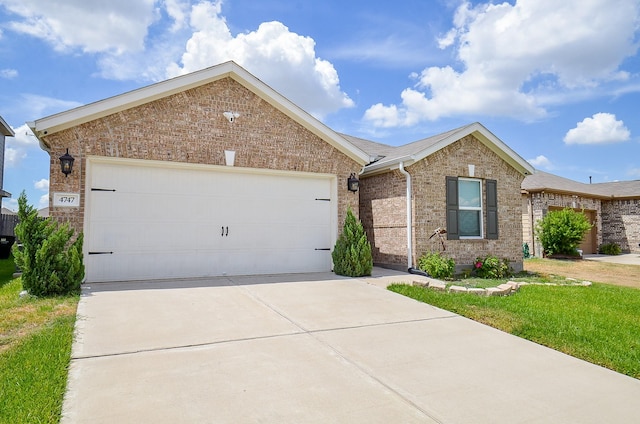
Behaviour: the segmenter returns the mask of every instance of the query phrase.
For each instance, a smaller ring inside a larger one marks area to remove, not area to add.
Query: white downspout
[[[404,162],[399,162],[399,171],[405,176],[406,180],[406,210],[407,218],[406,216],[407,224],[407,255],[408,269],[409,271],[413,269],[412,254],[412,179],[410,174],[405,170],[404,166]]]

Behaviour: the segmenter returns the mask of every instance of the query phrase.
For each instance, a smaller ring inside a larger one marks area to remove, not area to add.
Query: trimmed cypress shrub
[[[84,267],[82,254],[83,234],[79,233],[76,239],[72,241],[74,232],[67,223],[59,226],[57,222],[38,217],[36,208],[28,205],[26,195],[23,191],[18,200],[19,206],[19,223],[16,227],[15,232],[17,237],[20,241],[22,248],[14,245],[13,252],[16,265],[22,270],[22,286],[30,294],[37,296],[47,296],[62,295],[79,292],[81,282],[84,277]]]
[[[371,275],[373,265],[371,249],[371,245],[368,241],[361,222],[355,217],[350,209],[348,209],[343,230],[338,239],[332,253],[332,257],[334,266],[334,272],[339,275],[354,277],[365,276]]]

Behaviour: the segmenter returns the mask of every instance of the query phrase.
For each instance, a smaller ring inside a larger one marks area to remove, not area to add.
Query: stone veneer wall
[[[475,178],[497,180],[498,196],[499,240],[479,239],[445,240],[446,254],[455,260],[458,269],[470,267],[476,257],[490,255],[508,259],[516,271],[522,270],[522,221],[520,189],[524,176],[508,164],[474,137],[470,135],[433,154],[421,161],[405,168],[412,175],[413,187],[413,264],[424,252],[442,250],[438,237],[429,238],[437,227],[446,228],[446,176],[469,177],[468,164],[475,165]],[[362,182],[361,203],[361,218],[374,247],[374,262],[401,266],[407,263],[406,230],[406,184],[404,176],[397,171],[366,178]],[[486,188],[483,183],[483,204],[486,205]],[[482,223],[486,226],[486,208]]]
[[[236,150],[235,166],[240,167],[336,174],[338,179],[338,232],[342,228],[347,208],[351,207],[356,215],[358,210],[358,195],[346,190],[346,181],[350,174],[361,169],[360,165],[318,137],[231,78],[226,78],[135,107],[44,137],[51,149],[50,160],[50,206],[53,192],[79,192],[81,196],[80,208],[50,208],[52,218],[69,222],[77,230],[83,230],[86,156],[100,156],[217,165],[225,165],[224,150]],[[60,172],[58,157],[67,150],[76,158],[72,174],[66,177]],[[222,115],[226,111],[237,111],[240,115],[232,124]]]
[[[602,243],[617,243],[625,253],[636,253],[640,252],[640,199],[631,199],[629,200],[621,200],[603,201],[602,206],[602,221],[608,224],[603,228],[602,235]]]

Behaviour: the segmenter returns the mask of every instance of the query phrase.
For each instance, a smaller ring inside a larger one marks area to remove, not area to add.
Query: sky
[[[537,169],[585,183],[640,179],[640,0],[521,0],[501,2],[450,0],[406,0],[402,2],[347,0],[0,0],[0,114],[17,135],[6,139],[4,189],[14,195],[2,204],[15,211],[19,194],[25,190],[30,204],[40,208],[48,206],[49,158],[25,123],[229,60],[233,60],[336,131],[392,145],[404,144],[478,121]]]

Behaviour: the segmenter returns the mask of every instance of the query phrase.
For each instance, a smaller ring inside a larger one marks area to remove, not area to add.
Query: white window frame
[[[479,224],[480,232],[479,236],[464,236],[460,235],[459,239],[484,239],[484,226],[483,193],[483,185],[481,179],[460,177],[458,179],[458,210],[460,211],[464,210],[479,211]],[[479,185],[479,195],[480,205],[479,207],[473,206],[463,206],[460,197],[461,190],[460,189],[460,181],[466,181],[477,182]]]

